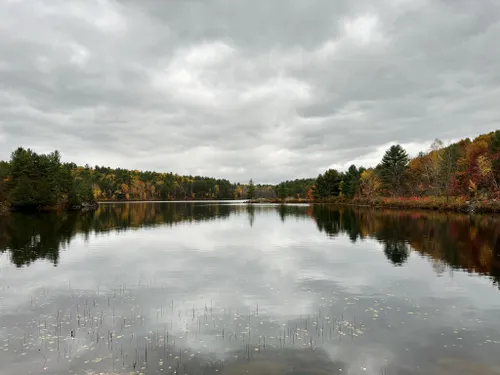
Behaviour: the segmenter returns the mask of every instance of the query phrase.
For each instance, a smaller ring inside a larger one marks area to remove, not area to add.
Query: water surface
[[[291,205],[287,206],[201,202],[197,203],[151,203],[103,204],[96,213],[51,213],[36,215],[14,214],[0,221],[0,374],[85,374],[89,373],[150,374],[500,374],[500,219],[494,216],[473,216],[405,211],[349,209],[332,206]]]

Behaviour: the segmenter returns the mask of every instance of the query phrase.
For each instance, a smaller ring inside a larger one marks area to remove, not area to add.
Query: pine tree
[[[252,179],[250,179],[247,192],[247,198],[251,200],[255,198],[255,192],[256,188],[254,184]]]
[[[386,152],[379,167],[381,175],[382,181],[387,189],[393,194],[400,194],[402,190],[402,182],[405,171],[409,162],[409,158],[407,152],[399,145],[392,145]]]

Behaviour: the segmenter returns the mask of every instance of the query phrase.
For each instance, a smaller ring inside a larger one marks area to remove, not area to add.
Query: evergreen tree
[[[399,145],[392,145],[386,152],[379,167],[382,181],[387,189],[393,194],[401,193],[403,177],[409,161],[408,153]]]
[[[285,183],[280,183],[277,187],[276,191],[277,197],[281,199],[285,199],[287,196],[287,191]]]
[[[35,208],[47,206],[64,205],[77,205],[85,201],[89,202],[94,200],[92,191],[89,179],[82,179],[76,183],[69,165],[63,165],[60,160],[60,153],[56,151],[48,155],[38,154],[29,149],[18,148],[11,156],[8,181],[6,185],[9,204],[17,208]]]
[[[337,196],[339,196],[340,192],[340,184],[342,180],[342,176],[337,170],[333,169],[328,169],[324,174],[317,177],[315,186],[313,194],[316,199],[327,198]]]
[[[341,191],[344,196],[348,198],[353,198],[355,195],[357,190],[360,183],[361,174],[365,169],[361,167],[358,171],[358,169],[355,165],[351,165],[348,170],[343,177],[343,182],[342,186]]]
[[[250,179],[247,192],[247,198],[250,199],[250,200],[255,198],[255,190],[256,188],[254,184],[252,179]]]

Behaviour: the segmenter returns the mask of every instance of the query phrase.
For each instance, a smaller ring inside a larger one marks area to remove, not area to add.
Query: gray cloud
[[[79,0],[15,0],[0,4],[0,158],[5,159],[19,144],[43,152],[59,148],[66,160],[92,164],[225,177],[237,181],[253,180],[267,182],[315,175],[330,166],[344,168],[353,162],[374,165],[390,142],[400,142],[413,153],[426,149],[435,137],[450,140],[495,130],[500,119],[500,75],[498,68],[500,53],[495,43],[500,36],[500,6],[496,0],[476,2],[443,0],[315,1],[290,0],[242,2],[222,0],[187,1]]]

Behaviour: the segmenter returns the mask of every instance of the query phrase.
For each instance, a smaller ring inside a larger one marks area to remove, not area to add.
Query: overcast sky
[[[353,163],[374,166],[390,143],[402,143],[412,155],[427,149],[435,137],[448,141],[500,128],[500,0],[240,0],[1,0],[0,5],[0,159],[7,159],[16,146],[30,147],[41,153],[59,149],[67,162],[225,177],[233,181],[277,182],[283,179],[314,176],[329,167],[344,168]]]

